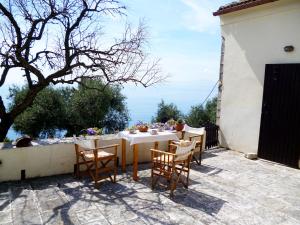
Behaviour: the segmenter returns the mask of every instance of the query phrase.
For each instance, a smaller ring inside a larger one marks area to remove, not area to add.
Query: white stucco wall
[[[234,150],[247,153],[250,152],[257,152],[258,146],[264,80],[265,64],[290,63],[300,63],[300,0],[280,0],[280,1],[259,6],[227,14],[220,16],[221,22],[221,29],[222,35],[225,39],[224,71],[223,84],[221,99],[220,126],[220,141],[222,145]],[[294,52],[288,53],[284,52],[283,48],[288,45],[292,45],[296,48]]]
[[[25,170],[26,174],[26,178],[40,177],[47,176],[70,173],[73,173],[76,158],[74,144],[68,143],[62,143],[58,144],[47,145],[8,149],[0,149],[0,158],[1,162],[0,167],[0,182],[3,181],[20,180],[21,176],[21,170]],[[104,135],[99,137],[99,146],[104,146],[112,144],[119,144],[118,152],[119,162],[121,167],[122,152],[121,149],[121,140],[113,137],[115,135]],[[151,154],[149,149],[154,147],[154,143],[146,143],[144,144],[139,144],[139,162],[146,162],[151,160]],[[126,164],[132,164],[133,160],[133,153],[132,148],[127,141],[126,150]],[[158,148],[162,150],[167,150],[167,142],[160,142]]]

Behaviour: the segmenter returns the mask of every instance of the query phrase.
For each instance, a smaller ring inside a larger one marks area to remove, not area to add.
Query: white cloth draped
[[[120,131],[117,136],[120,138],[123,138],[127,140],[130,144],[131,145],[145,143],[157,142],[164,141],[175,140],[179,140],[178,136],[174,133],[169,131],[159,132],[155,135],[150,134],[150,132],[139,132],[138,130],[136,134],[130,134],[129,131]]]

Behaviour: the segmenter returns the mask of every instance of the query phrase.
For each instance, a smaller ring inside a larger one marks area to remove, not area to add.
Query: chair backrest
[[[77,144],[81,149],[86,151],[90,151],[96,148],[95,144],[95,140],[91,139],[85,140],[80,140],[75,137],[73,137],[74,144]]]
[[[199,135],[204,135],[205,133],[205,127],[197,128],[191,127],[186,124],[185,123],[183,130],[183,132],[190,134]]]
[[[189,142],[191,143],[187,146],[181,146],[179,145],[177,146],[175,154],[176,154],[175,159],[175,161],[180,161],[188,159],[188,157],[192,154],[194,149],[195,149],[196,143],[195,139],[193,142]]]
[[[193,136],[197,135],[201,135],[201,136],[193,138],[193,140],[202,141],[202,149],[205,149],[206,133],[205,127],[197,128],[191,127],[185,124],[184,128],[183,129],[182,135],[182,139],[189,140],[190,137]]]

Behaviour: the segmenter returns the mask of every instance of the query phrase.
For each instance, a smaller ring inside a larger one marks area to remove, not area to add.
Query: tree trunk
[[[8,113],[7,114],[5,108],[1,95],[0,98],[0,142],[3,142],[8,132],[9,128],[13,125],[14,121],[15,118],[23,112],[30,106],[32,105],[35,98],[39,92],[49,85],[49,83],[44,82],[37,85],[36,85],[30,89],[29,90],[24,99],[20,104],[14,106],[12,110]]]
[[[13,119],[8,115],[7,115],[2,118],[1,117],[0,126],[0,142],[3,142],[8,132],[8,131],[12,125],[13,123]]]

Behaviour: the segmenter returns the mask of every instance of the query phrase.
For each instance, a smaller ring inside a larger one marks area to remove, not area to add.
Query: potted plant
[[[101,135],[102,131],[101,127],[100,129],[96,127],[92,128],[89,128],[81,130],[80,133],[83,137],[86,137],[88,134],[88,136]]]
[[[182,131],[184,127],[184,120],[180,118],[180,119],[177,120],[176,123],[175,127],[176,131]]]
[[[141,122],[143,121],[139,121],[136,125],[137,129],[141,132],[147,132],[148,130],[148,124],[146,123]]]
[[[171,119],[167,121],[165,125],[165,129],[167,130],[171,130],[169,129],[173,130],[175,126],[176,122],[174,119]]]

